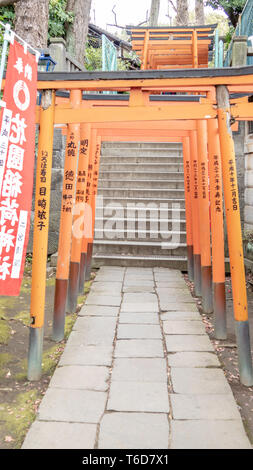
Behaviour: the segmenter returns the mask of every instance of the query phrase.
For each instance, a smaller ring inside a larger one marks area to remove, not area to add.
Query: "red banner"
[[[37,86],[37,65],[36,58],[15,41],[10,47],[3,100],[6,104],[1,116],[0,139],[0,295],[14,296],[19,294],[23,273],[27,246],[29,235],[33,180],[35,145],[35,117]]]

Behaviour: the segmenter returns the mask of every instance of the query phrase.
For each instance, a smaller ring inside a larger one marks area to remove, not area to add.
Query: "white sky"
[[[117,23],[122,26],[128,24],[132,24],[136,25],[146,19],[146,11],[150,9],[151,0],[92,0],[91,15],[91,22],[102,28],[112,31],[116,29],[108,27],[107,24],[114,24],[114,16],[112,12],[113,5],[116,5],[115,10],[117,14]],[[160,0],[160,9],[159,22],[162,23],[169,24],[169,20],[166,14],[168,14],[168,0]],[[195,0],[188,0],[190,10],[194,10]],[[170,15],[174,16],[172,7],[170,7]],[[95,10],[95,22],[94,19],[94,8]],[[121,30],[117,29],[118,33]],[[206,10],[210,12],[210,9]]]

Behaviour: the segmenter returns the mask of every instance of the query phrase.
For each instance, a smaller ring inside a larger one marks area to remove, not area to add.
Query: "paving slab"
[[[81,309],[78,315],[81,316],[103,316],[108,317],[106,316],[113,317],[117,317],[119,312],[119,307],[104,306],[96,305],[84,305]]]
[[[121,313],[119,319],[119,323],[122,324],[159,324],[159,322],[158,315],[154,313],[149,313],[142,312],[138,313]]]
[[[112,381],[116,381],[153,382],[163,382],[167,383],[168,378],[167,373],[166,367],[166,363],[165,359],[161,358],[115,358],[111,379]]]
[[[223,370],[219,369],[207,368],[177,368],[171,367],[171,378],[174,392],[181,394],[232,394],[231,389],[225,377]]]
[[[109,393],[109,398],[107,408],[107,410],[123,411],[127,412],[146,412],[169,413],[170,409],[169,405],[167,384],[162,382],[158,383],[144,382],[125,382],[112,382]]]
[[[176,280],[158,281],[156,281],[156,288],[158,289],[167,288],[180,289],[184,289],[186,286],[186,284],[184,280],[176,279]]]
[[[155,288],[153,284],[151,282],[150,285],[141,285],[139,284],[134,286],[131,284],[132,285],[124,284],[124,285],[122,289],[122,292],[127,293],[134,292],[138,293],[143,292],[151,293],[155,292]]]
[[[160,310],[165,311],[171,310],[171,306],[170,305],[173,301],[173,303],[178,300],[181,303],[185,303],[190,306],[191,302],[188,294],[185,294],[185,296],[181,295],[182,296],[173,295],[175,296],[171,295],[169,298],[167,295],[161,294],[163,295],[158,295],[159,297]],[[189,310],[190,310],[190,308],[186,309]]]
[[[158,302],[156,303],[152,303],[146,302],[140,303],[142,302],[136,303],[122,302],[121,307],[121,312],[128,312],[137,313],[141,312],[148,313],[158,313],[159,309],[158,306]]]
[[[115,282],[112,284],[99,281],[100,282],[93,283],[91,287],[90,292],[99,293],[107,293],[104,295],[111,295],[115,296],[115,294],[120,294],[122,289],[122,282]]]
[[[82,389],[89,390],[106,391],[108,388],[109,372],[109,368],[104,366],[91,366],[69,365],[71,366],[58,367],[55,372],[50,382],[49,387],[55,388],[70,389]]]
[[[91,292],[88,296],[85,303],[87,305],[91,305],[110,306],[120,306],[122,300],[121,295],[114,296]]]
[[[97,282],[101,282],[110,283],[112,286],[114,282],[123,282],[124,277],[124,273],[116,272],[112,273],[102,273],[97,275],[94,282],[97,283]]]
[[[217,420],[217,426],[219,426],[218,420],[241,420],[240,414],[232,394],[171,394],[170,398],[172,406],[172,411],[173,419],[178,420]]]
[[[221,367],[221,365],[216,354],[209,352],[179,352],[175,353],[168,353],[168,362],[169,366],[174,367]]]
[[[200,314],[196,312],[178,311],[172,311],[168,312],[164,312],[160,315],[160,319],[163,321],[170,321],[174,322],[175,321],[199,321],[201,320],[201,316]]]
[[[136,279],[134,280],[130,279],[130,280],[125,277],[123,284],[123,286],[127,286],[135,288],[137,286],[145,286],[143,285],[150,287],[152,286],[153,288],[154,284],[155,284],[153,279],[151,280]]]
[[[166,345],[168,352],[191,351],[195,352],[198,351],[215,352],[212,344],[208,337],[203,335],[165,335]]]
[[[168,449],[169,433],[169,424],[167,414],[141,413],[124,413],[117,412],[104,415],[101,422],[98,449]]]
[[[32,425],[28,433],[22,446],[22,449],[93,449],[96,441],[96,434],[97,424],[73,423],[37,421],[37,419]]]
[[[123,298],[123,303],[140,303],[142,302],[147,303],[154,304],[158,306],[157,297],[155,294],[151,293],[124,293]]]
[[[121,324],[118,326],[117,337],[119,339],[162,339],[160,325],[153,325],[133,324],[135,325],[129,324]]]
[[[173,420],[171,424],[172,432],[171,430],[172,439],[170,448],[173,449],[250,449],[252,448],[246,435],[241,421],[237,420],[205,420],[201,421],[199,420],[179,421]]]
[[[118,340],[116,344],[114,355],[116,357],[150,357],[148,358],[157,357],[164,357],[164,354],[162,341],[158,340],[151,339],[147,340],[138,339],[130,339],[128,340]]]
[[[166,312],[170,312],[170,311],[174,312],[178,311],[195,312],[199,313],[195,303],[193,300],[189,302],[173,302],[175,301],[170,302],[166,302],[167,306],[167,308],[163,309],[165,313]]]
[[[79,317],[76,322],[73,330],[68,340],[68,344],[72,346],[89,345],[111,345],[114,340],[116,328],[116,318],[112,318],[106,317],[102,318],[94,317]]]
[[[164,321],[163,323],[164,333],[167,334],[172,334],[189,335],[187,334],[194,335],[206,335],[206,331],[202,321],[191,321],[187,320],[183,321],[179,321],[175,320],[176,321]]]
[[[104,345],[103,346],[99,345],[86,346],[82,345],[76,346],[71,346],[68,342],[59,362],[59,366],[70,365],[88,365],[111,366],[112,362],[113,347],[112,344],[110,346]]]
[[[98,391],[76,390],[72,390],[53,388],[49,388],[46,393],[42,401],[38,411],[38,420],[51,421],[97,423],[99,422],[104,412],[107,398],[107,393]]]

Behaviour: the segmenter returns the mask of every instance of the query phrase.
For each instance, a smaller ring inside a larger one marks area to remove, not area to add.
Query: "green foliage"
[[[4,23],[9,23],[13,29],[14,26],[15,16],[14,6],[13,5],[9,5],[11,6],[0,7],[0,21],[2,21]]]
[[[88,71],[91,71],[102,70],[102,48],[96,48],[92,46],[88,46],[86,47],[85,60],[85,66]]]
[[[50,0],[49,7],[49,20],[48,33],[49,37],[60,37],[65,38],[66,32],[66,25],[73,23],[74,16],[75,15],[71,12],[66,11],[66,7],[67,1],[65,0]]]
[[[239,16],[243,9],[245,5],[247,0],[206,0],[205,3],[206,6],[209,6],[216,10],[221,9],[226,13],[230,20],[233,26],[235,27],[238,21]]]

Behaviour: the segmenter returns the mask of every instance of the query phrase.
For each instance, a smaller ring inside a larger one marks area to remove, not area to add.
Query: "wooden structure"
[[[217,25],[204,25],[206,26],[174,27],[136,27],[138,28],[130,27],[130,32],[133,50],[137,53],[141,61],[141,67],[143,70],[187,68],[203,68],[208,67],[208,63],[212,57],[214,41],[214,32]]]

